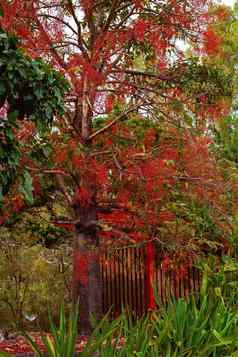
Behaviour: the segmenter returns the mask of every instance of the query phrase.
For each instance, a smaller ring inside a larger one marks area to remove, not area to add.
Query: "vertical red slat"
[[[117,249],[115,256],[115,261],[114,259],[115,265],[115,310],[116,314],[119,314],[121,312],[120,297],[120,290],[119,273],[119,262],[118,251]]]
[[[127,251],[127,271],[128,277],[127,275],[128,285],[128,303],[130,310],[133,310],[133,306],[132,291],[133,291],[132,286],[132,281],[133,283],[132,276],[132,261],[131,257],[132,249],[128,248]]]
[[[153,289],[153,283],[156,283],[159,299],[162,304],[167,304],[172,294],[177,298],[185,297],[193,291],[199,289],[201,282],[200,272],[195,267],[191,266],[188,270],[188,276],[184,279],[177,279],[173,272],[165,273],[160,266],[155,269],[155,253],[153,245],[150,243],[144,248],[129,248],[117,249],[113,255],[105,253],[100,257],[100,275],[102,280],[103,302],[103,309],[105,313],[113,304],[116,314],[120,314],[122,305],[125,307],[129,306],[132,311],[136,312],[138,316],[142,315],[147,309],[153,309],[156,307]]]
[[[146,246],[146,258],[145,262],[146,276],[146,283],[145,281],[146,287],[146,292],[148,297],[147,304],[147,308],[150,309],[155,309],[156,305],[155,303],[153,287],[154,279],[154,274],[155,256],[155,252],[154,247],[152,242],[149,242]]]
[[[139,259],[138,248],[135,248],[135,267],[136,265],[135,274],[135,290],[134,288],[135,294],[135,309],[137,313],[139,313],[140,305],[140,300],[138,294],[138,292],[140,288],[140,263]]]
[[[109,260],[110,268],[110,291],[111,307],[112,305],[114,310],[115,308],[115,267],[114,258],[114,254],[112,254]]]
[[[118,250],[119,254],[119,275],[120,289],[119,287],[120,291],[119,293],[120,297],[120,305],[124,307],[124,294],[123,277],[123,249],[119,249],[121,250]]]

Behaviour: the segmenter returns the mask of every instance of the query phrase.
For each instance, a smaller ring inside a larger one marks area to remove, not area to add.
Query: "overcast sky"
[[[235,3],[235,0],[222,0],[221,3],[224,3],[231,6]]]

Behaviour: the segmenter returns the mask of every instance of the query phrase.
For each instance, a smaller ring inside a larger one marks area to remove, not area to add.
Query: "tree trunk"
[[[92,332],[91,315],[93,315],[96,319],[100,319],[102,315],[102,290],[100,276],[99,253],[99,241],[97,231],[97,226],[96,195],[95,188],[92,183],[88,183],[88,188],[91,194],[89,201],[84,204],[76,203],[74,207],[76,220],[76,232],[74,252],[74,272],[73,293],[74,301],[79,303],[79,333],[87,335]],[[82,106],[80,120],[78,127],[81,125],[81,135],[79,139],[85,144],[89,150],[91,144],[88,140],[92,130],[92,109],[94,101],[94,91],[90,92],[90,83],[85,73],[83,80],[83,93],[81,103]],[[90,165],[90,159],[88,164]]]
[[[78,207],[75,209],[77,218],[74,252],[74,268],[73,291],[74,303],[79,302],[79,333],[82,335],[88,335],[92,332],[91,315],[95,316],[96,319],[100,319],[102,315],[102,283],[100,277],[99,252],[99,243],[96,226],[96,205],[94,204],[85,207]]]

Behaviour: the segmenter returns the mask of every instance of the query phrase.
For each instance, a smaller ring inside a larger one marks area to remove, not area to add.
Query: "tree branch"
[[[61,175],[57,174],[56,177],[59,187],[66,198],[70,206],[72,205],[72,199],[68,192],[67,193],[67,189],[63,178]]]
[[[149,77],[157,79],[164,81],[173,81],[177,79],[178,77],[179,76],[174,76],[164,75],[160,74],[160,75],[150,72],[142,71],[134,69],[121,69],[123,70],[117,69],[119,70],[112,70],[111,73],[125,73],[130,75],[134,75],[143,76]]]
[[[52,47],[52,41],[49,36],[47,32],[45,30],[42,24],[39,19],[37,14],[35,14],[35,18],[36,24],[38,27],[40,31],[45,37],[45,39],[48,45],[51,50],[52,53],[56,60],[62,68],[66,69],[66,65],[64,61],[60,56],[56,49]]]
[[[89,60],[89,56],[87,50],[87,46],[85,42],[82,37],[81,29],[81,25],[79,19],[78,19],[74,10],[72,1],[70,0],[68,0],[68,9],[75,22],[77,26],[78,32],[77,34],[78,38],[78,45],[84,56],[88,60]]]
[[[122,113],[117,117],[109,123],[102,128],[90,135],[88,138],[89,141],[93,139],[97,136],[102,133],[108,129],[116,123],[122,119],[127,115],[132,112],[138,109],[141,105],[142,104],[139,104],[135,106]]]
[[[110,11],[110,12],[104,26],[102,31],[105,32],[109,29],[111,23],[115,15],[115,11],[118,4],[119,3],[118,0],[113,0],[112,5]]]
[[[63,24],[69,28],[75,35],[79,35],[78,34],[75,30],[69,23],[58,17],[53,15],[47,14],[39,14],[38,16],[40,17],[54,19],[59,22]]]

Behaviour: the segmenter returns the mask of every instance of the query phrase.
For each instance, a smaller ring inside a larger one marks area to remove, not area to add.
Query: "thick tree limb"
[[[135,106],[122,113],[117,117],[109,123],[102,128],[90,135],[88,138],[89,141],[93,139],[97,136],[105,131],[111,127],[126,116],[132,112],[138,109],[141,105],[142,104],[139,104]]]

